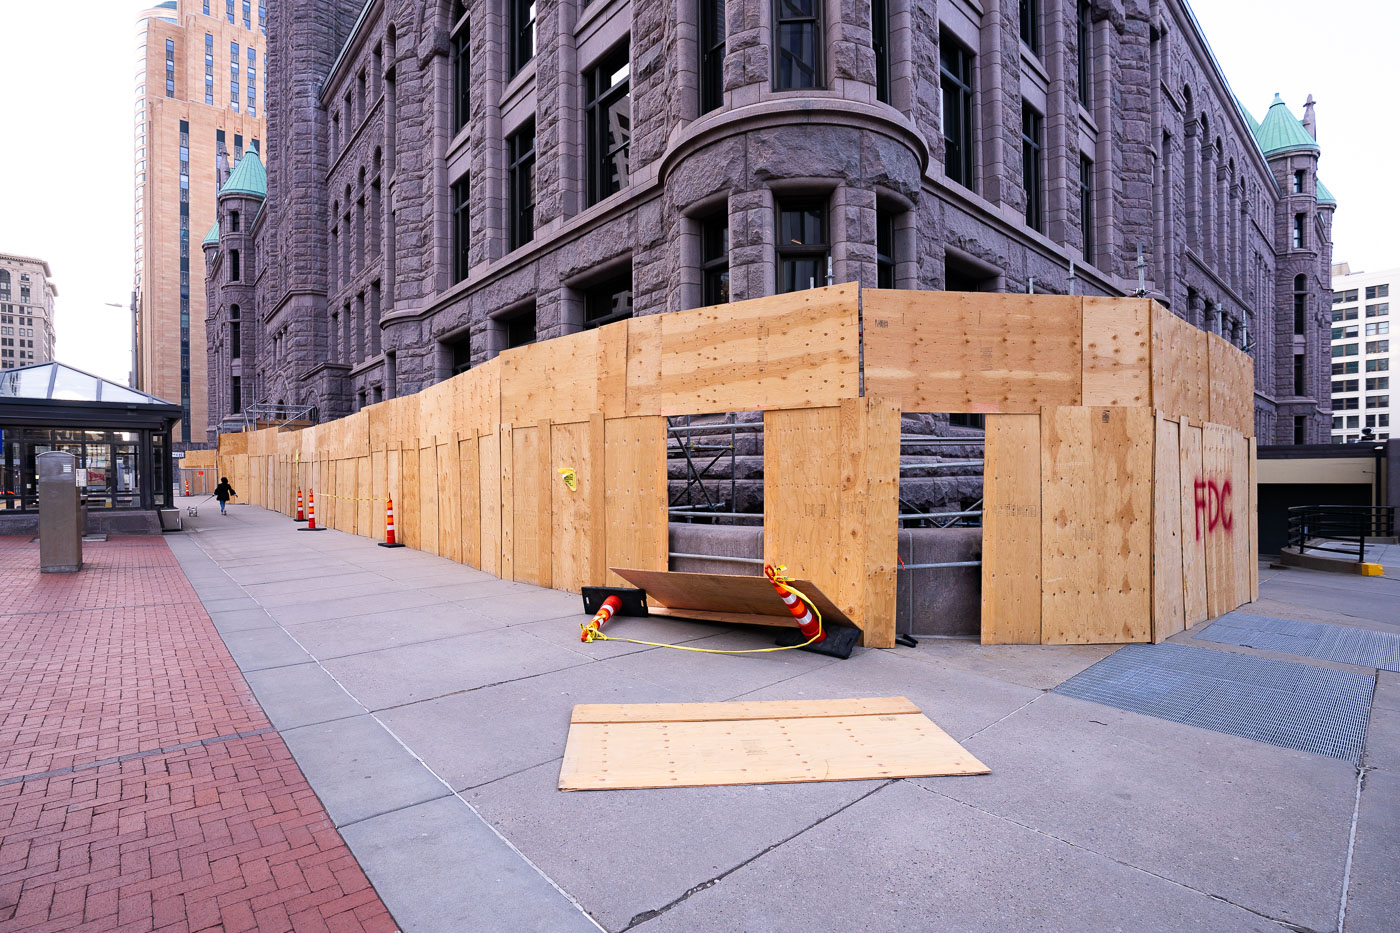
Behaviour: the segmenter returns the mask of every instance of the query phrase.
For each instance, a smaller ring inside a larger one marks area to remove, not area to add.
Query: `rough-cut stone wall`
[[[896,213],[898,280],[904,287],[1002,290],[1129,294],[1138,288],[1137,246],[1144,247],[1146,291],[1198,326],[1217,330],[1256,354],[1260,441],[1291,442],[1295,414],[1325,437],[1325,321],[1331,209],[1319,210],[1320,241],[1301,253],[1290,249],[1285,169],[1264,160],[1183,5],[1175,0],[1091,0],[1091,103],[1080,106],[1078,4],[1045,2],[1039,56],[1021,42],[1018,0],[989,0],[980,16],[949,3],[890,0],[890,104],[876,101],[870,5],[862,0],[824,2],[824,89],[799,92],[773,90],[772,0],[727,0],[723,106],[700,115],[696,11],[691,4],[558,0],[537,3],[537,55],[517,74],[508,74],[506,3],[469,0],[471,116],[461,133],[451,126],[451,7],[447,0],[287,0],[273,8],[269,29],[269,201],[255,231],[264,269],[257,290],[258,316],[282,352],[258,354],[259,397],[319,404],[322,417],[335,417],[378,397],[416,391],[448,375],[451,344],[467,337],[475,364],[506,346],[505,316],[533,313],[540,340],[581,329],[586,289],[630,269],[636,315],[693,307],[700,302],[700,222],[718,213],[728,216],[731,298],[770,295],[776,287],[775,206],[792,196],[825,197],[834,276],[875,285],[878,212]],[[630,185],[601,204],[587,204],[582,74],[624,37],[630,47]],[[946,179],[939,111],[940,30],[957,30],[976,55],[975,191]],[[532,118],[536,127],[535,238],[513,251],[509,242],[506,136]],[[1026,230],[1021,150],[1022,91],[1045,114],[1046,234]],[[1309,355],[1309,396],[1292,396],[1292,277],[1301,270],[1315,283],[1317,318],[1297,345]],[[450,187],[461,179],[469,183],[469,270],[454,283]],[[1078,184],[1081,153],[1093,159],[1094,255],[1087,255]],[[358,75],[375,91],[359,102]],[[340,141],[328,132],[339,111]]]

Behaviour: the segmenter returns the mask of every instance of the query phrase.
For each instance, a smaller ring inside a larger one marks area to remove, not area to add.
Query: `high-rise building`
[[[853,280],[869,287],[1149,296],[1254,355],[1259,443],[1321,442],[1329,433],[1327,328],[1334,201],[1316,176],[1320,151],[1310,98],[1300,119],[1277,97],[1257,123],[1237,100],[1185,0],[1148,3],[904,0],[865,4],[611,0],[281,0],[270,13],[267,196],[237,247],[242,271],[256,253],[255,311],[219,271],[207,324],[226,338],[207,363],[221,404],[210,423],[235,415],[234,400],[315,407],[323,420],[429,385],[513,347],[617,320]]]
[[[138,18],[138,51],[135,118],[135,203],[136,388],[180,403],[185,415],[174,430],[174,443],[202,445],[206,442],[207,388],[205,329],[204,258],[196,238],[214,222],[218,185],[248,150],[260,149],[265,135],[267,0],[168,0],[143,11]]]
[[[1391,387],[1392,365],[1390,304],[1392,292],[1400,299],[1400,268],[1352,272],[1348,263],[1340,263],[1332,268],[1331,357],[1332,439],[1334,443],[1352,443],[1370,440],[1388,440],[1391,436]]]
[[[55,351],[54,302],[57,292],[48,263],[44,260],[0,252],[0,369],[10,369],[54,360]]]

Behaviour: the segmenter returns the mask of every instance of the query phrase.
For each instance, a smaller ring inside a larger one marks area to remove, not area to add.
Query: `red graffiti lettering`
[[[1208,480],[1197,478],[1193,484],[1196,540],[1202,540],[1202,518],[1204,514],[1207,532],[1213,532],[1218,526],[1228,533],[1233,529],[1233,516],[1230,504],[1232,485],[1231,480],[1226,480],[1219,484],[1214,480]]]

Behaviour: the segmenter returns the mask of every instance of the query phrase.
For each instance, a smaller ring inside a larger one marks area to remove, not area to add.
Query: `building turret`
[[[210,441],[216,441],[219,422],[238,415],[257,398],[252,377],[257,349],[261,343],[255,306],[255,254],[252,231],[253,222],[267,197],[266,174],[256,149],[249,149],[224,181],[217,198],[217,222],[204,242],[206,257],[207,331],[210,419]],[[244,379],[245,370],[251,377]]]

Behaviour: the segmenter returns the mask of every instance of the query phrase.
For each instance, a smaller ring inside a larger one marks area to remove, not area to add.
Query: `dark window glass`
[[[795,200],[779,202],[776,252],[777,264],[777,291],[783,293],[827,285],[829,246],[827,237],[826,206],[824,201]]]
[[[1293,248],[1303,248],[1305,245],[1305,229],[1306,215],[1302,214],[1298,214],[1294,216],[1293,229],[1293,237],[1292,242]]]
[[[535,152],[535,123],[531,121],[508,139],[510,203],[510,246],[514,249],[533,239],[534,229],[535,178],[534,174]]]
[[[872,45],[875,61],[876,96],[879,101],[889,103],[891,99],[890,92],[890,68],[889,53],[890,31],[888,0],[872,0],[871,8],[872,22]]]
[[[702,301],[705,306],[728,303],[730,299],[729,258],[729,231],[727,210],[723,210],[702,221],[701,236],[702,287]]]
[[[512,316],[505,321],[507,348],[523,347],[536,341],[536,332],[535,309],[531,308],[525,312]]]
[[[626,273],[589,288],[585,293],[584,327],[590,329],[632,317],[632,278],[630,267]]]
[[[229,211],[229,222],[230,232],[239,232],[240,222],[239,211]]]
[[[1080,204],[1084,255],[1086,260],[1092,263],[1095,255],[1095,224],[1093,186],[1093,162],[1088,157],[1081,155],[1079,172]]]
[[[234,319],[230,324],[230,359],[238,359],[241,357],[241,323]]]
[[[1389,297],[1389,287],[1388,283],[1375,286],[1366,287],[1365,294],[1366,300]],[[1356,291],[1347,291],[1348,300],[1356,300]]]
[[[823,40],[821,13],[821,0],[775,0],[774,31],[775,66],[774,88],[778,90],[816,88],[822,85],[821,67],[821,51]]]
[[[628,47],[625,43],[605,57],[600,63],[585,74],[588,178],[588,203],[593,204],[618,191],[627,184],[629,171],[630,127],[630,67],[628,59]]]
[[[1084,0],[1079,0],[1077,29],[1078,41],[1078,99],[1086,107],[1092,106],[1092,62],[1093,50],[1092,27],[1089,4]]]
[[[1022,42],[1036,55],[1041,54],[1040,28],[1041,8],[1040,0],[1020,0],[1020,34]]]
[[[971,52],[945,31],[940,38],[940,64],[941,118],[945,147],[945,171],[949,179],[972,190],[976,189],[974,163],[974,105],[973,78],[975,59]]]
[[[896,287],[895,229],[895,217],[890,211],[877,209],[877,250],[877,284],[879,288],[891,289]]]
[[[235,282],[240,281],[240,252],[237,250],[230,250],[229,254],[230,260],[230,281]]]
[[[1025,217],[1027,225],[1040,232],[1044,232],[1042,143],[1044,117],[1027,104],[1023,103],[1022,114],[1023,177],[1026,197]]]
[[[462,178],[451,186],[453,243],[452,248],[453,262],[452,273],[454,282],[460,282],[467,277],[470,263],[469,256],[470,239],[469,182],[468,178]]]
[[[446,344],[450,355],[451,374],[455,376],[468,370],[471,366],[471,346],[469,334],[464,334]]]
[[[526,65],[534,56],[536,47],[536,5],[534,0],[510,0],[511,8],[511,23],[510,71],[513,75]]]
[[[1295,293],[1294,298],[1294,334],[1303,336],[1306,332],[1306,294],[1300,293]],[[1351,331],[1356,331],[1354,326]],[[1352,336],[1356,336],[1353,332]]]
[[[466,19],[461,19],[451,37],[450,50],[452,79],[453,133],[457,133],[466,126],[470,116],[470,27]]]
[[[1293,193],[1304,193],[1306,172],[1303,170],[1295,170],[1293,174]]]
[[[724,0],[699,0],[700,60],[700,113],[706,113],[719,107],[723,99],[723,64],[726,48],[725,13]]]
[[[241,412],[241,378],[238,376],[232,376],[230,390],[230,413],[237,414]]]
[[[1294,394],[1298,396],[1302,396],[1306,395],[1306,359],[1304,355],[1299,354],[1294,356]]]
[[[950,426],[954,426],[976,428],[985,428],[985,415],[979,414],[963,414],[955,413],[949,415],[949,422]]]

